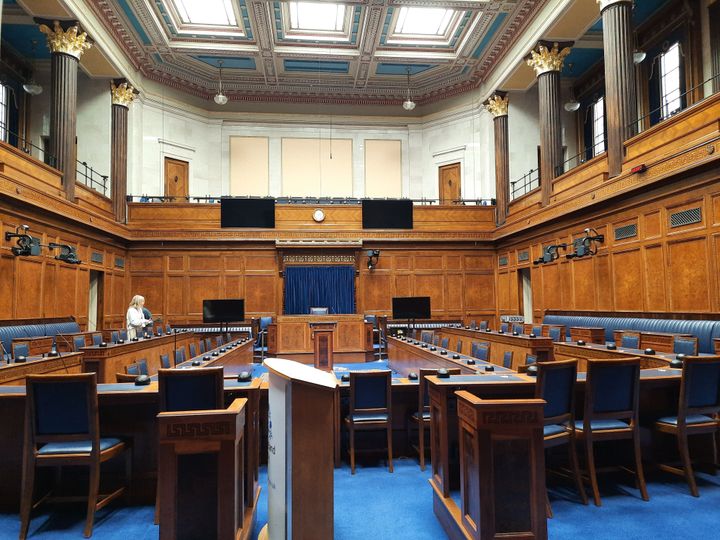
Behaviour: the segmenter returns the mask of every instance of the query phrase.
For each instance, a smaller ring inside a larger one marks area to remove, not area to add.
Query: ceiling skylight
[[[232,4],[232,0],[172,0],[182,22],[188,24],[222,26],[238,26]]]
[[[339,4],[307,2],[295,2],[289,2],[290,26],[291,30],[303,30],[326,31],[336,32],[343,30],[345,19],[345,6]]]
[[[450,9],[438,8],[404,7],[400,8],[394,33],[408,35],[440,36],[445,34],[452,19],[454,11]]]

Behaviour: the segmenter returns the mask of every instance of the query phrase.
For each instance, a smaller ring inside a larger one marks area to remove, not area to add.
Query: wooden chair
[[[125,367],[126,374],[135,377],[141,374],[140,369],[138,363],[133,363],[126,366]]]
[[[185,361],[186,359],[184,346],[182,346],[175,350],[174,356],[175,361],[175,365],[179,364]]]
[[[456,352],[458,353],[462,353],[462,348],[463,348],[462,344],[462,340],[458,339],[456,347]]]
[[[561,329],[559,328],[549,328],[548,332],[548,336],[550,337],[553,342],[560,342],[561,340]]]
[[[19,539],[24,540],[27,536],[32,508],[51,497],[47,495],[33,505],[33,492],[36,467],[85,466],[89,467],[89,488],[84,536],[91,537],[95,511],[102,508],[123,493],[127,487],[121,487],[106,496],[99,493],[101,463],[125,453],[125,470],[128,487],[131,476],[131,455],[129,443],[118,438],[100,437],[97,392],[97,379],[95,373],[65,375],[28,375],[26,379],[26,396],[25,433],[20,516],[21,522]]]
[[[505,351],[503,357],[503,367],[505,368],[512,369],[513,357],[513,351]]]
[[[85,337],[81,335],[82,336],[74,336],[73,339],[73,351],[76,352],[80,351],[81,347],[85,347]]]
[[[137,360],[138,371],[139,369],[139,374],[144,375],[149,375],[148,368],[147,360],[144,358]]]
[[[92,336],[92,343],[94,346],[98,346],[103,342],[102,333],[93,333]]]
[[[614,360],[587,360],[587,370],[586,389],[583,422],[575,422],[577,436],[585,441],[587,467],[595,505],[601,506],[594,456],[593,442],[623,439],[633,440],[635,467],[635,475],[643,500],[649,500],[646,487],[642,463],[638,417],[640,360],[636,358]]]
[[[584,505],[588,504],[587,496],[585,492],[577,458],[576,445],[575,416],[575,384],[577,376],[577,360],[571,360],[537,363],[538,368],[535,397],[546,401],[544,408],[544,445],[546,449],[564,444],[568,444],[568,456],[578,491]],[[546,494],[546,508],[548,517],[552,517],[552,510]]]
[[[623,331],[621,337],[621,341],[620,346],[624,348],[636,349],[640,349],[640,334],[637,332],[631,332]]]
[[[116,382],[121,383],[134,382],[137,376],[138,375],[134,375],[125,373],[116,373]]]
[[[350,372],[350,408],[348,416],[344,419],[349,435],[349,449],[351,464],[351,473],[355,474],[355,430],[368,430],[387,429],[387,446],[389,471],[393,473],[392,451],[391,374],[389,370],[378,371]]]
[[[27,358],[29,355],[29,345],[26,343],[18,343],[12,345],[12,356],[17,362],[17,358],[22,356]]]
[[[447,349],[449,346],[449,337],[445,337],[440,340],[440,347],[444,349]]]
[[[673,353],[678,354],[683,354],[687,356],[697,356],[698,352],[698,338],[693,336],[692,337],[684,336],[675,336],[673,340]]]
[[[417,424],[418,428],[418,447],[412,446],[418,451],[421,470],[425,471],[425,428],[430,426],[430,407],[428,383],[426,377],[437,374],[437,369],[425,368],[419,368],[418,391],[418,409],[411,414],[409,418],[408,429],[408,440],[411,440],[410,431],[412,423]],[[457,375],[461,374],[461,368],[447,368],[449,375]]]
[[[112,332],[111,330],[111,341],[112,343],[116,343],[118,342],[120,338],[120,334],[119,331],[117,331],[113,330]]]
[[[693,496],[699,497],[689,452],[688,439],[690,435],[711,434],[714,468],[718,468],[718,457],[716,435],[720,426],[718,415],[720,411],[720,357],[687,357],[683,362],[682,375],[677,416],[662,417],[655,422],[654,427],[658,432],[676,436],[682,468],[660,463],[660,469],[684,476]]]
[[[519,323],[516,323],[512,325],[512,331],[515,332],[516,332],[521,335],[523,334],[523,324]]]
[[[472,356],[480,360],[488,361],[489,355],[489,348],[479,343],[478,346],[473,348]]]
[[[161,354],[160,357],[160,364],[162,369],[170,369],[171,367],[170,362],[169,355],[165,354]]]

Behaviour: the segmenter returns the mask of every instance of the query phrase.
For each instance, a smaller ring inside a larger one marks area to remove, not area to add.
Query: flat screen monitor
[[[431,319],[431,310],[430,297],[394,297],[392,300],[393,319],[397,320],[410,319]]]
[[[364,199],[362,202],[362,221],[364,229],[413,229],[413,205],[411,200],[378,200]]]
[[[226,323],[243,321],[245,317],[244,310],[244,299],[216,299],[212,300],[203,300],[203,323]]]
[[[271,198],[221,198],[221,227],[269,228],[275,228],[275,200]]]

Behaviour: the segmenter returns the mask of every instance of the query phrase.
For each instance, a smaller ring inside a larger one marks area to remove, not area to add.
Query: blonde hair
[[[145,299],[144,298],[143,296],[139,295],[135,295],[132,299],[129,305],[129,307],[139,307],[141,303],[143,303]]]

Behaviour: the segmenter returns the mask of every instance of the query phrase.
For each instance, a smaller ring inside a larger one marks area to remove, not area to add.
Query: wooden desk
[[[659,352],[654,355],[646,355],[643,350],[618,347],[614,350],[607,349],[606,345],[602,345],[595,343],[587,343],[583,346],[572,343],[555,343],[555,360],[578,359],[578,371],[586,371],[587,367],[587,359],[613,359],[626,358],[629,356],[636,356],[641,358],[641,369],[660,368],[668,367],[671,361],[675,359],[676,355],[672,353]]]
[[[231,347],[224,345],[198,355],[185,361],[174,367],[184,369],[192,367],[192,362],[198,360],[202,362],[198,367],[237,366],[246,366],[250,367],[253,363],[253,349],[254,341],[244,337],[238,344]],[[206,356],[210,356],[209,360],[202,360]]]
[[[101,330],[93,332],[81,332],[73,333],[57,334],[56,339],[56,347],[59,352],[70,352],[74,350],[74,337],[83,337],[84,339],[85,346],[93,346],[93,342],[92,338],[93,334],[102,334]],[[105,341],[110,344],[111,340],[102,338]]]
[[[582,340],[588,343],[593,343],[604,344],[606,340],[605,337],[605,329],[601,327],[570,327],[570,333],[572,341]]]
[[[32,374],[47,374],[82,373],[82,353],[66,353],[61,356],[43,358],[36,356],[28,357],[26,361],[21,363],[13,362],[9,364],[4,363],[0,363],[0,385],[24,385],[26,376]]]
[[[28,345],[29,352],[28,356],[33,356],[45,354],[51,352],[53,340],[52,336],[37,336],[35,337],[21,337],[12,339],[11,351],[7,351],[12,353],[12,349],[17,345],[22,344]]]
[[[484,366],[490,363],[448,350],[446,355],[441,354],[442,348],[430,346],[424,347],[420,344],[415,345],[413,341],[387,337],[389,364],[392,370],[405,377],[411,372],[417,372],[422,368],[438,369],[443,368],[461,368],[461,374],[475,374],[480,370],[484,371]],[[492,366],[499,371],[511,371],[499,366]],[[468,366],[467,361],[471,359],[476,363]],[[460,357],[453,360],[453,355]]]
[[[98,376],[98,383],[115,383],[115,373],[125,373],[125,367],[143,358],[147,360],[149,374],[156,373],[160,366],[160,354],[167,354],[172,359],[174,355],[175,339],[178,348],[185,347],[196,338],[192,332],[178,334],[126,342],[121,344],[108,343],[107,347],[91,346],[82,348],[83,355],[84,372],[96,372]]]
[[[713,343],[714,351],[716,355],[720,355],[720,338],[713,338]]]
[[[333,337],[333,349],[336,363],[349,362],[362,362],[373,359],[373,325],[364,321],[363,315],[353,314],[340,315],[315,316],[309,315],[285,315],[277,317],[277,321],[268,325],[267,336],[268,355],[290,359],[305,363],[312,363],[314,347],[311,337],[310,323],[337,322]]]
[[[563,325],[549,324],[545,324],[541,323],[535,324],[523,323],[523,331],[526,335],[533,331],[533,328],[540,327],[542,331],[541,332],[540,336],[545,337],[549,337],[549,330],[555,328],[560,329],[560,341],[566,341],[566,327]]]
[[[617,330],[613,332],[613,336],[615,343],[619,345],[622,341],[622,337],[625,332],[632,334],[639,334],[640,338],[639,343],[639,349],[651,348],[657,351],[667,352],[672,353],[674,348],[674,341],[675,337],[693,337],[693,334],[681,333],[674,333],[652,332],[628,330]]]
[[[458,339],[462,340],[462,351],[471,352],[472,342],[490,342],[490,361],[494,364],[502,366],[503,362],[503,356],[506,351],[513,351],[512,369],[516,370],[521,366],[525,366],[525,359],[528,354],[536,356],[538,361],[547,361],[553,359],[553,348],[552,339],[545,337],[531,338],[527,335],[513,336],[511,332],[501,334],[494,331],[490,332],[460,328],[444,327],[440,329],[440,338],[448,337],[450,341],[450,349],[455,350],[455,346]]]

